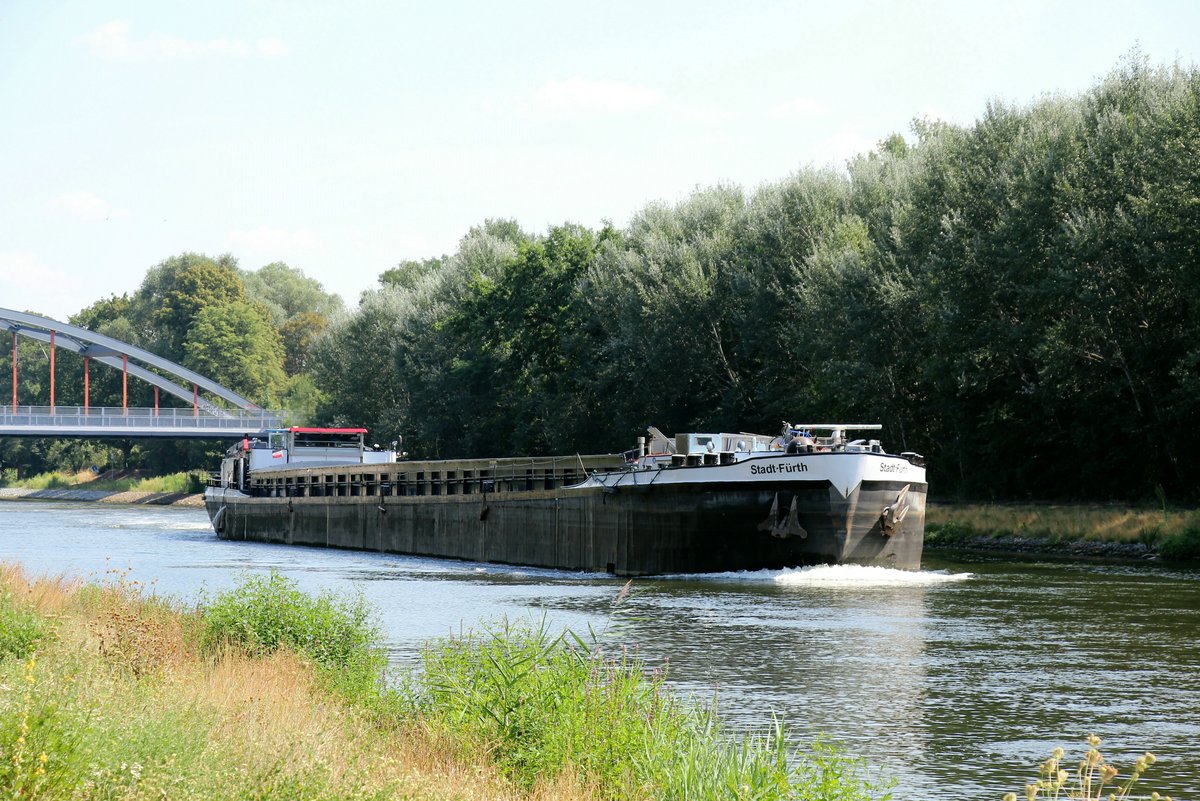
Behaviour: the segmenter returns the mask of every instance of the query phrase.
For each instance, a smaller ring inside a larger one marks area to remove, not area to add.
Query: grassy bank
[[[823,745],[793,755],[780,727],[749,738],[730,737],[711,710],[679,700],[664,686],[665,677],[626,653],[608,654],[593,643],[533,626],[505,626],[429,644],[423,672],[384,682],[385,661],[366,606],[357,597],[308,596],[280,576],[254,577],[191,608],[147,595],[141,586],[116,575],[105,587],[27,577],[13,567],[0,567],[0,797],[89,799],[234,798],[578,799],[629,798],[863,799],[888,797],[866,779],[861,764]]]
[[[0,487],[9,487],[40,490],[47,489],[82,489],[119,492],[198,493],[203,491],[203,476],[195,471],[181,472],[160,476],[132,476],[109,478],[87,471],[76,473],[50,472],[18,479],[10,471],[0,477]]]
[[[1050,550],[1074,543],[1140,544],[1167,559],[1180,560],[1200,560],[1200,510],[1146,509],[1098,505],[1004,504],[929,504],[926,515],[927,542],[932,545],[954,545],[1018,538],[1040,542]]]

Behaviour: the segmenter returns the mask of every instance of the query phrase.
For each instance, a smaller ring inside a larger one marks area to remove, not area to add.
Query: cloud
[[[542,107],[551,111],[620,114],[646,110],[658,105],[662,98],[661,92],[648,86],[601,80],[588,80],[578,77],[573,77],[566,80],[549,82],[541,87],[536,94],[537,100]]]
[[[722,123],[732,119],[733,115],[728,109],[715,105],[694,105],[684,107],[680,110],[684,118],[691,122],[706,124]]]
[[[80,220],[91,222],[107,219],[115,213],[112,207],[105,201],[92,193],[84,191],[76,191],[61,194],[52,199],[49,204],[53,208],[64,211]]]
[[[229,232],[228,239],[235,249],[246,249],[262,253],[277,254],[284,252],[306,251],[316,248],[320,243],[319,238],[312,232],[306,229],[285,229],[265,227],[250,230]]]
[[[86,34],[76,37],[75,42],[86,47],[92,56],[105,60],[123,62],[156,62],[185,60],[212,57],[216,58],[277,57],[287,53],[287,46],[276,38],[260,38],[253,41],[223,38],[207,40],[191,40],[168,34],[153,32],[141,38],[133,38],[129,21],[114,21],[100,26]]]
[[[824,116],[827,112],[826,108],[817,100],[805,97],[798,97],[771,107],[771,116],[780,119],[809,119]]]
[[[79,281],[61,270],[44,265],[33,253],[26,251],[0,251],[0,297],[5,300],[4,306],[21,309],[23,303],[9,299],[25,297],[35,298],[34,305],[42,302],[44,297],[53,297],[57,303],[67,296],[79,295],[81,286]],[[62,313],[59,309],[41,308],[41,313]],[[27,301],[24,306],[33,306]]]
[[[856,131],[844,130],[825,139],[815,147],[813,160],[817,163],[831,164],[842,166],[853,157],[873,151],[878,146],[878,139],[869,137]]]

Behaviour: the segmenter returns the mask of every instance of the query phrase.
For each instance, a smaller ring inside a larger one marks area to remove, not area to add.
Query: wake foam
[[[847,565],[819,565],[814,566],[776,570],[743,571],[696,575],[680,575],[675,578],[685,578],[742,582],[770,582],[782,587],[846,587],[853,588],[876,587],[930,586],[962,582],[970,579],[974,575],[970,573],[949,573],[942,571],[908,571],[877,566]]]

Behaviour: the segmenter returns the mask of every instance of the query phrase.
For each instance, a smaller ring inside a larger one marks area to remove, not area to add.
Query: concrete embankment
[[[198,494],[133,491],[110,491],[79,489],[52,489],[0,488],[0,500],[47,500],[138,505],[169,505],[191,507],[203,507],[203,496]]]

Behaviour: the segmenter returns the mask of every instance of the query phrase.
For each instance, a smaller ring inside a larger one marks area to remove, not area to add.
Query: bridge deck
[[[282,428],[285,424],[286,413],[278,411],[254,410],[223,410],[212,412],[201,409],[163,408],[76,407],[72,406],[40,407],[19,406],[0,408],[0,436],[14,436],[108,438],[147,437],[233,439],[268,428]]]

